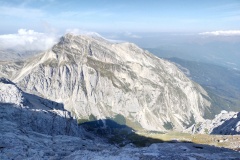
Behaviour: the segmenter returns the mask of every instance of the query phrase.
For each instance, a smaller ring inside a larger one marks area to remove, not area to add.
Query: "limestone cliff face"
[[[83,35],[78,36],[67,34],[50,50],[45,52],[38,56],[27,61],[20,71],[12,78],[24,91],[36,94],[51,100],[63,103],[65,108],[73,113],[79,119],[88,119],[91,114],[98,119],[103,119],[120,115],[125,117],[127,125],[138,126],[148,130],[163,130],[173,128],[177,130],[181,130],[195,122],[202,121],[204,112],[210,108],[210,102],[204,98],[209,96],[201,87],[189,79],[173,64],[165,60],[156,57],[150,53],[130,43],[112,43],[98,37],[83,36]]]

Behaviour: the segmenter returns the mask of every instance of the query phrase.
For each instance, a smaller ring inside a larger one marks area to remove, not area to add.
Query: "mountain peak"
[[[182,73],[176,66],[165,60],[159,58],[131,43],[112,43],[106,40],[86,35],[75,35],[70,33],[62,37],[61,41],[50,50],[29,61],[23,68],[14,81],[18,83],[25,91],[32,92],[50,99],[54,101],[63,103],[66,109],[70,111],[80,119],[89,119],[90,114],[99,119],[106,119],[106,117],[114,117],[121,114],[127,122],[148,130],[159,130],[174,129],[181,130],[185,127],[202,120],[205,112],[210,107],[210,103],[204,98],[209,96],[202,92],[201,87],[195,84]]]
[[[95,40],[96,41],[107,43],[111,43],[112,41],[105,38],[99,34],[94,32],[86,32],[79,34],[77,34],[69,32],[70,33],[65,34],[60,40],[60,42],[66,41],[64,42],[70,42],[74,40],[80,41],[81,40],[85,40],[90,41],[90,42]]]

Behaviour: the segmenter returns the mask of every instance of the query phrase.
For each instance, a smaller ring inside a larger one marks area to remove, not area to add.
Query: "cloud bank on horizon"
[[[204,32],[198,34],[200,35],[215,36],[240,36],[240,30],[228,30],[224,31],[218,31]]]
[[[21,29],[20,28],[16,34],[10,34],[0,35],[0,48],[3,49],[16,49],[28,51],[37,50],[46,50],[51,47],[57,42],[58,38],[56,35],[54,35],[43,33],[37,32],[33,30]]]
[[[62,34],[60,35],[48,33],[43,33],[32,30],[22,29],[18,29],[18,32],[13,34],[4,34],[0,35],[0,49],[13,49],[23,51],[34,51],[32,50],[39,51],[43,51],[48,49],[58,42],[59,38],[64,35]],[[121,40],[121,38],[139,39],[143,38],[144,40],[144,36],[142,37],[129,32],[122,33],[123,37],[119,36],[115,37],[107,38],[96,32],[88,31],[75,28],[71,29],[66,29],[65,33],[63,34],[71,33],[77,35],[86,35],[95,37],[99,37],[109,41],[117,43],[122,42],[126,41],[125,40]],[[240,30],[227,30],[223,31],[215,31],[198,33],[199,36],[220,36],[224,37],[227,36],[231,36],[240,37]]]
[[[76,35],[85,35],[95,37],[99,37],[103,39],[107,40],[111,42],[124,42],[120,40],[108,39],[104,37],[96,32],[88,31],[75,28],[71,29],[66,29],[65,33],[61,35],[46,33],[37,32],[33,30],[22,29],[18,29],[17,33],[11,34],[4,34],[0,35],[0,50],[10,49],[14,50],[25,51],[43,51],[48,49],[58,42],[59,38],[65,34],[70,33]]]

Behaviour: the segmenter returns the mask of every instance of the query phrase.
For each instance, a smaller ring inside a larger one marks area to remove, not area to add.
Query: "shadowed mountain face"
[[[110,144],[116,145],[122,147],[131,143],[136,146],[139,147],[145,147],[150,145],[154,143],[163,143],[163,141],[159,139],[155,139],[147,137],[142,136],[137,134],[133,129],[126,125],[122,124],[120,124],[114,120],[109,118],[110,119],[104,119],[87,122],[81,124],[79,125],[85,129],[85,130],[94,134],[98,136],[106,138]]]
[[[235,115],[226,120],[220,125],[216,127],[212,130],[211,134],[222,134],[229,135],[240,134],[240,111],[239,113],[235,113]]]
[[[240,112],[232,112],[222,111],[220,114],[216,115],[214,119],[212,120],[206,120],[205,122],[194,125],[192,129],[193,131],[193,133],[205,133],[221,135],[236,135],[240,134]]]
[[[23,65],[15,70],[10,67],[2,71],[6,75],[11,75],[11,79],[19,85],[26,92],[33,93],[51,100],[63,103],[65,108],[76,116],[80,121],[89,120],[90,115],[94,115],[98,119],[104,119],[107,117],[113,117],[119,114],[125,117],[127,125],[150,130],[156,130],[163,131],[167,129],[172,129],[181,130],[191,125],[196,122],[202,121],[205,114],[209,112],[211,104],[207,93],[198,85],[189,79],[173,64],[165,60],[156,57],[148,52],[141,49],[135,45],[130,43],[111,43],[99,37],[76,36],[67,33],[52,49],[26,61]],[[10,74],[10,69],[14,70]]]

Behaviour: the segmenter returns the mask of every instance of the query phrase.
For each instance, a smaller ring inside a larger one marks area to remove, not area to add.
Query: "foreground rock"
[[[200,145],[189,143],[165,143],[153,144],[149,147],[137,148],[133,146],[129,145],[121,148],[108,144],[96,138],[93,140],[70,136],[61,135],[53,136],[37,133],[38,132],[21,131],[14,122],[5,121],[1,121],[2,125],[0,127],[0,160],[7,160],[12,159],[16,160],[29,159],[33,160],[38,159],[55,159],[53,160],[61,159],[65,160],[92,159],[117,160],[118,159],[132,159],[137,160],[142,159],[146,160],[151,159],[166,159],[173,160],[177,159],[188,160],[194,159],[199,160],[203,159],[206,160],[224,160],[229,159],[234,160],[238,160],[240,156],[240,153],[232,150],[220,148],[204,145]]]
[[[240,155],[239,153],[232,150],[217,148],[204,145],[198,145],[191,143],[165,143],[153,144],[148,147],[138,148],[130,144],[124,147],[120,147],[110,144],[104,139],[90,133],[79,127],[69,113],[70,112],[64,110],[62,104],[57,103],[37,96],[28,94],[22,91],[12,82],[6,79],[1,78],[0,83],[0,160],[7,160],[12,159],[16,160],[29,159],[33,160],[38,159],[92,159],[195,159],[226,159],[226,157],[230,159],[237,159]]]
[[[0,100],[1,110],[0,114],[1,120],[4,120],[12,122],[19,128],[24,131],[24,130],[28,130],[34,131],[40,133],[52,135],[71,135],[78,136],[79,132],[77,122],[73,118],[70,113],[64,109],[63,105],[34,95],[25,93],[20,89],[12,82],[8,79],[0,78]]]

